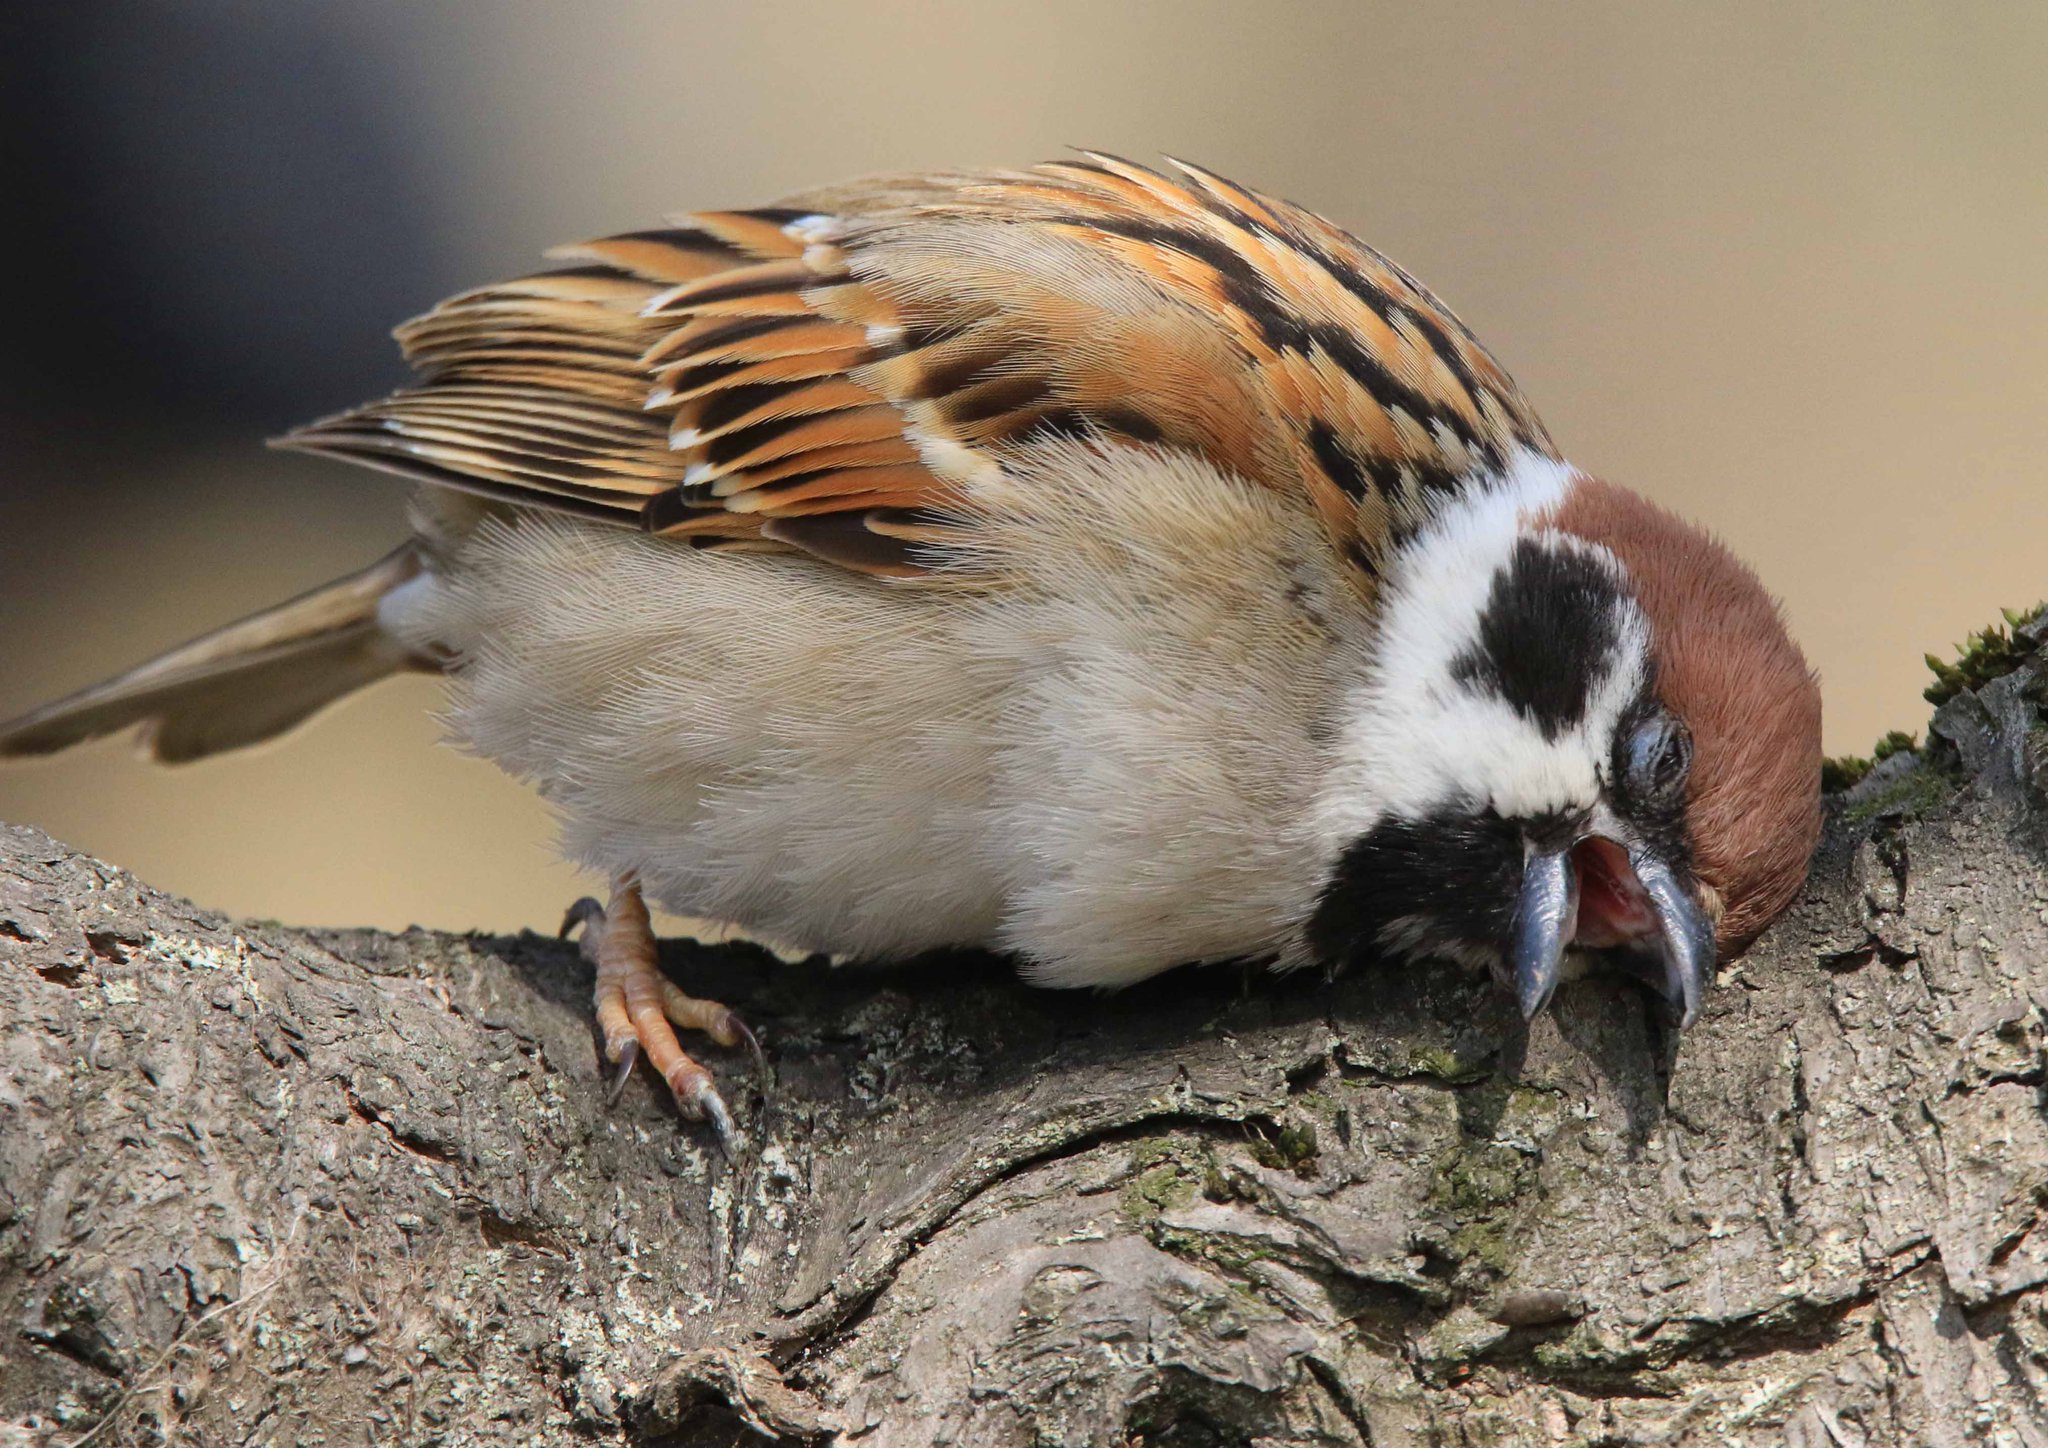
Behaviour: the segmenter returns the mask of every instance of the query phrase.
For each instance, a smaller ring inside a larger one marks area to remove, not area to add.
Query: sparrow
[[[182,761],[274,736],[338,697],[402,669],[446,674],[452,739],[536,786],[558,816],[565,855],[612,881],[609,904],[577,903],[606,1054],[623,1082],[643,1053],[688,1114],[732,1140],[731,1113],[675,1028],[751,1041],[733,1011],[688,995],[657,969],[647,901],[839,956],[894,958],[950,946],[1007,951],[1039,985],[1113,988],[1187,962],[1448,958],[1493,970],[1530,1017],[1565,979],[1602,963],[1640,980],[1690,1024],[1716,968],[1791,903],[1819,834],[1819,696],[1814,676],[1757,576],[1703,529],[1566,461],[1509,376],[1447,308],[1397,265],[1320,217],[1186,163],[1155,170],[1092,151],[1031,169],[872,179],[559,249],[560,268],[460,294],[396,331],[418,384],[286,435],[276,445],[384,469],[419,484],[408,541],[372,566],[0,727],[0,754],[33,755],[134,725],[156,759]]]

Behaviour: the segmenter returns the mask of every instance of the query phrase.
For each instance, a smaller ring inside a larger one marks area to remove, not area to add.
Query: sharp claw
[[[567,939],[575,929],[594,920],[601,920],[604,915],[604,906],[593,897],[586,896],[578,899],[568,907],[558,934],[559,939]]]
[[[732,1016],[729,1023],[739,1038],[750,1051],[758,1072],[765,1074],[767,1070],[765,1053],[756,1035],[747,1024],[736,1016]]]
[[[708,1081],[703,1081],[691,1092],[688,1100],[678,1100],[686,1113],[707,1120],[712,1128],[722,1154],[729,1162],[737,1159],[739,1148],[737,1132],[728,1109],[716,1089]]]
[[[637,1039],[629,1039],[620,1050],[617,1068],[607,1093],[606,1102],[608,1107],[615,1104],[621,1095],[640,1057],[641,1048]]]

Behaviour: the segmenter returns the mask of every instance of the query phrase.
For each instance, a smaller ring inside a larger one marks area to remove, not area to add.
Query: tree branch
[[[885,972],[784,964],[749,948],[673,944],[664,963],[695,991],[731,1001],[763,1032],[774,1080],[755,1081],[741,1052],[716,1060],[751,1143],[731,1166],[642,1079],[605,1110],[583,963],[547,939],[297,931],[218,918],[21,828],[0,837],[0,1443],[210,1441],[476,1443],[855,1441],[875,1444],[1625,1442],[2048,1444],[2048,882],[2039,652],[1942,708],[1931,750],[1892,758],[1837,801],[1805,901],[1719,983],[1699,1024],[1676,1042],[1640,996],[1610,982],[1571,984],[1526,1034],[1490,984],[1449,969],[1360,971],[1340,980],[1189,970],[1108,998],[1023,989],[1000,963],[961,956]]]

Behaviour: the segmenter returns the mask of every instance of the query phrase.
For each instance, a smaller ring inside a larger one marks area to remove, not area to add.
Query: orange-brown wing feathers
[[[815,193],[778,208],[685,216],[672,227],[590,241],[555,253],[579,266],[465,293],[399,331],[421,385],[293,434],[284,441],[507,499],[608,517],[707,546],[790,546],[875,574],[922,573],[919,549],[943,542],[961,485],[1035,437],[1076,432],[1195,450],[1251,482],[1296,496],[1326,519],[1335,543],[1369,574],[1378,548],[1443,490],[1519,447],[1551,450],[1541,425],[1497,365],[1446,310],[1398,268],[1323,220],[1187,165],[1174,176],[1095,154],[1018,173],[900,179]]]

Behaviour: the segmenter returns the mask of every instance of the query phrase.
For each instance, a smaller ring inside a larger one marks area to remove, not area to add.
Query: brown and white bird
[[[1386,259],[1319,217],[1184,164],[1163,173],[1097,154],[1027,170],[873,180],[565,248],[563,268],[460,295],[398,331],[419,385],[281,439],[420,481],[414,537],[374,566],[0,728],[0,753],[35,754],[137,723],[159,759],[184,760],[274,735],[338,696],[401,668],[445,670],[455,739],[538,786],[559,814],[566,854],[616,882],[609,910],[582,909],[608,1055],[627,1071],[643,1049],[689,1113],[731,1127],[710,1075],[682,1051],[672,1023],[736,1041],[745,1027],[658,973],[644,898],[815,949],[875,958],[970,944],[1012,951],[1041,984],[1112,987],[1191,961],[1449,957],[1493,966],[1531,1015],[1591,955],[1636,973],[1690,1022],[1719,956],[1740,949],[1794,898],[1818,834],[1819,697],[1809,669],[1755,575],[1703,531],[1566,463],[1507,375],[1438,300]]]

